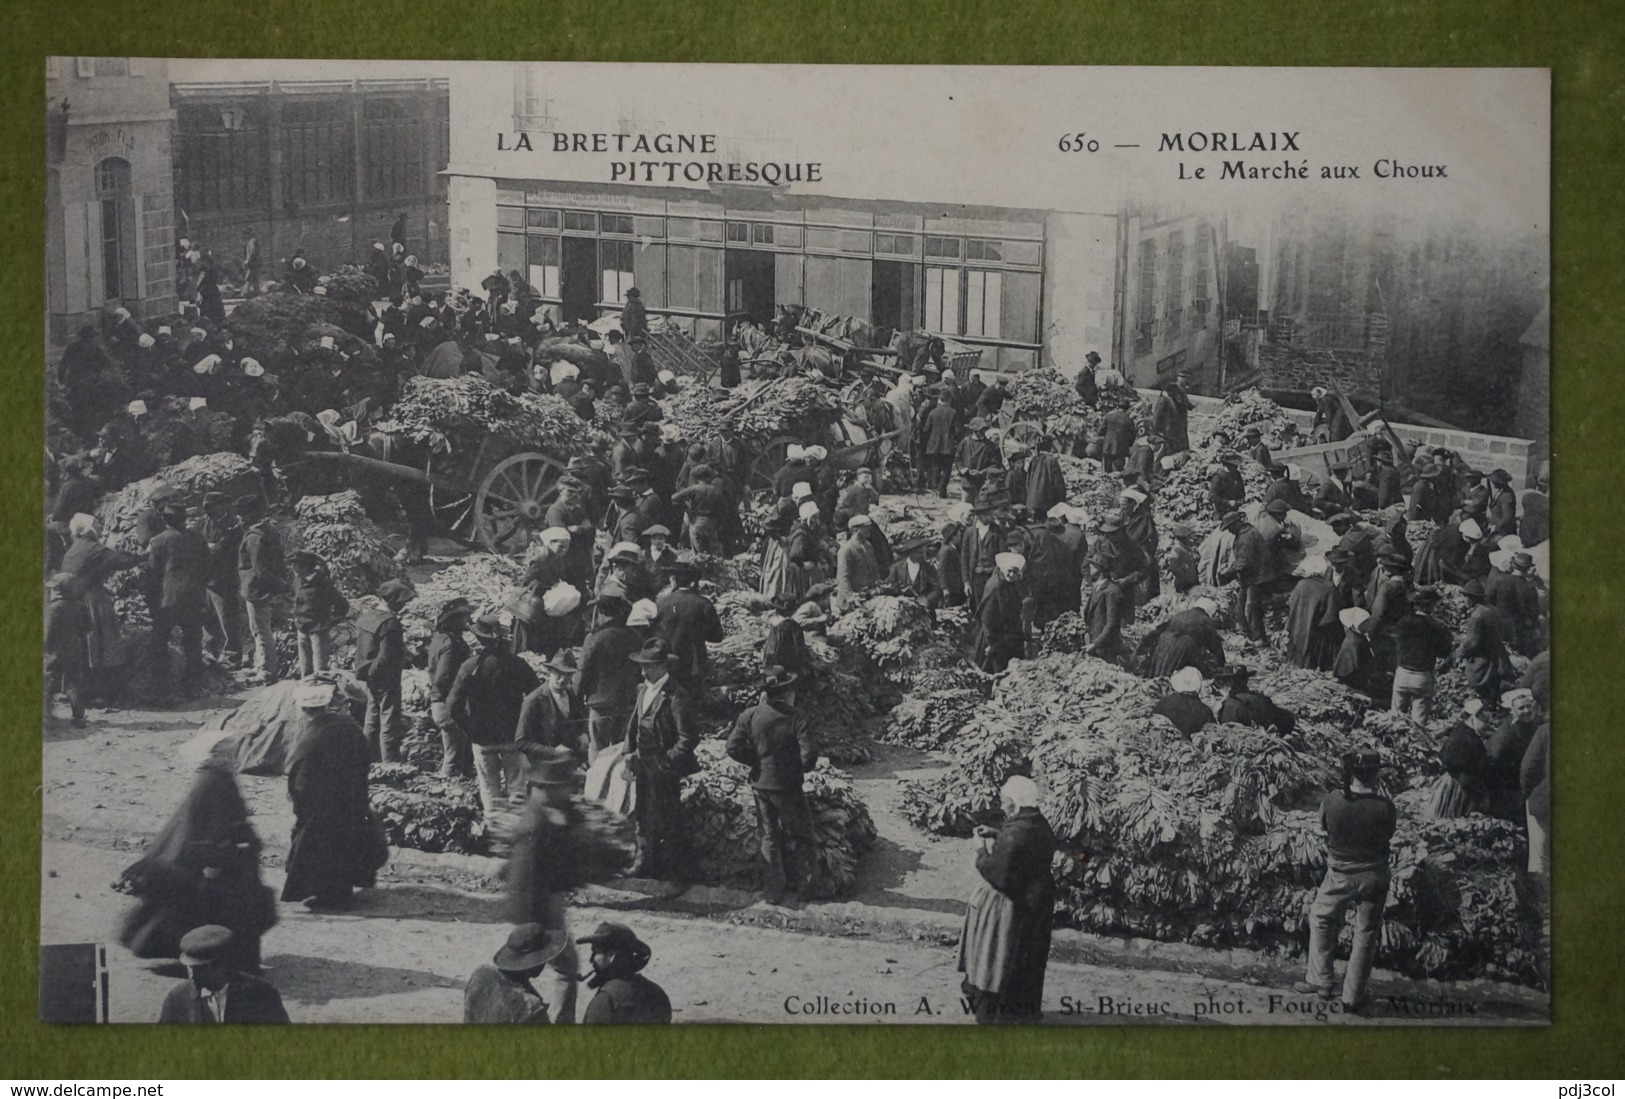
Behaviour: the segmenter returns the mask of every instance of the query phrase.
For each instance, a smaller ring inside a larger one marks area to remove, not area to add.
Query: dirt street
[[[896,812],[899,777],[942,765],[921,753],[883,747],[877,760],[854,771],[881,833],[878,849],[866,859],[858,895],[846,902],[777,910],[738,896],[698,900],[633,896],[627,910],[580,906],[571,912],[571,929],[582,934],[604,918],[628,921],[655,948],[649,975],[667,988],[681,1022],[965,1022],[955,968],[958,919],[973,873],[965,844],[919,835]],[[505,938],[492,859],[406,853],[395,859],[352,914],[317,916],[296,905],[281,905],[281,921],[263,942],[268,977],[282,992],[295,1020],[315,1022],[454,1022],[460,1019],[462,982]],[[92,711],[87,730],[52,721],[44,743],[42,942],[108,941],[127,899],[110,889],[121,869],[134,859],[184,794],[193,769],[175,753],[229,697],[187,711]],[[1219,979],[1129,958],[1120,966],[1077,963],[1083,937],[1062,931],[1051,966],[1045,1005],[1051,1022],[1161,1023],[1165,1021],[1334,1025],[1344,1021],[1270,983]],[[1543,1000],[1522,990],[1492,985],[1430,986],[1380,979],[1374,1020],[1413,1024],[1421,1011],[1448,1021],[1537,1020]],[[114,945],[110,946],[113,1018],[119,1021],[148,1021],[172,979]],[[238,777],[266,850],[266,880],[277,888],[292,822],[282,779]]]

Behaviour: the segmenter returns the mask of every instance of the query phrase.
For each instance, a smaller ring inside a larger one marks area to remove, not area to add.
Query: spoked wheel
[[[1000,442],[1001,455],[1008,460],[1012,448],[1018,444],[1030,451],[1035,450],[1039,441],[1045,436],[1040,424],[1030,421],[1022,421],[1010,425],[1004,432]]]
[[[527,452],[511,456],[496,465],[480,484],[473,509],[476,537],[491,553],[522,554],[535,535],[544,529],[546,512],[557,494],[557,482],[563,471],[563,465],[543,453]]]
[[[751,463],[748,473],[747,486],[751,491],[766,491],[772,488],[775,475],[785,462],[788,447],[798,441],[793,436],[780,436],[763,445],[757,452]]]

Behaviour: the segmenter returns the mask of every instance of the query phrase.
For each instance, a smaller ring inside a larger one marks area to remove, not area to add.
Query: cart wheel
[[[496,465],[480,484],[473,509],[476,537],[491,553],[522,554],[536,533],[544,529],[546,512],[557,492],[557,481],[563,470],[562,464],[542,453],[526,452],[511,456]]]
[[[1037,443],[1045,436],[1041,425],[1031,421],[1022,421],[1010,425],[1003,433],[1000,443],[1001,456],[1008,460],[1013,445],[1020,444],[1030,451],[1036,449]]]
[[[798,442],[793,436],[780,436],[767,443],[759,449],[749,469],[747,488],[753,491],[766,491],[772,488],[774,476],[785,463],[788,447]]]

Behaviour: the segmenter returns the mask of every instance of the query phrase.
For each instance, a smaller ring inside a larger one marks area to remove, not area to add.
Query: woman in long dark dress
[[[307,901],[312,908],[344,909],[351,905],[353,886],[372,886],[377,866],[369,856],[374,848],[367,787],[371,751],[360,727],[350,716],[333,711],[334,686],[320,682],[300,684],[295,694],[304,713],[301,728],[287,765],[288,789],[295,816],[282,899],[286,902]]]
[[[185,799],[151,844],[145,856],[123,871],[118,887],[138,897],[137,903],[124,917],[118,940],[141,958],[178,958],[180,938],[198,926],[221,925],[233,931],[233,969],[254,974],[260,966],[260,936],[277,922],[273,892],[261,882],[259,863],[261,844],[248,819],[247,810],[227,762],[214,757],[201,766]]]
[[[1053,922],[1055,887],[1051,867],[1059,842],[1037,806],[1038,789],[1031,779],[1017,776],[1005,781],[1000,800],[1007,820],[995,831],[978,829],[983,844],[976,856],[976,868],[984,881],[968,900],[957,968],[964,975],[963,988],[979,1024],[1039,1021]]]
[[[1449,730],[1439,749],[1439,758],[1446,770],[1432,786],[1422,812],[1425,819],[1449,819],[1489,810],[1491,763],[1485,745],[1501,714],[1477,697],[1466,700],[1462,708],[1461,717]]]

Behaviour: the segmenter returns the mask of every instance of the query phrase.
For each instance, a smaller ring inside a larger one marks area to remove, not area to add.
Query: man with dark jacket
[[[721,621],[711,600],[698,592],[699,566],[690,558],[679,557],[670,570],[673,587],[656,599],[660,632],[677,660],[671,674],[690,692],[703,689],[709,665],[706,646],[724,640]]]
[[[175,985],[165,997],[157,1021],[161,1024],[242,1023],[250,1024],[286,1023],[290,1021],[278,991],[264,980],[236,970],[229,964],[234,936],[228,928],[218,925],[204,925],[188,931],[180,940],[181,960],[188,970],[188,979]]]
[[[1255,525],[1243,521],[1237,524],[1232,520],[1226,529],[1234,529],[1235,539],[1232,550],[1232,566],[1220,573],[1220,582],[1239,581],[1243,592],[1243,616],[1246,635],[1253,641],[1265,640],[1265,627],[1263,606],[1268,580],[1271,550]]]
[[[599,752],[624,737],[625,722],[635,703],[640,676],[637,665],[628,659],[639,650],[642,640],[636,631],[626,624],[631,605],[619,594],[603,594],[593,604],[594,626],[583,644],[577,681],[578,695],[587,709],[588,751],[589,762],[596,759]]]
[[[578,669],[572,650],[564,649],[544,663],[545,676],[541,684],[525,696],[520,711],[515,739],[528,758],[536,755],[538,749],[564,749],[580,760],[586,759],[587,711],[572,683]]]
[[[630,658],[643,676],[632,711],[627,717],[625,745],[636,780],[635,820],[639,851],[633,874],[675,881],[686,880],[689,871],[680,802],[680,779],[699,770],[694,754],[700,732],[689,720],[690,697],[673,676],[679,659],[664,638],[655,637],[644,643]]]
[[[458,672],[472,652],[463,635],[471,622],[473,607],[465,597],[455,597],[443,604],[437,614],[427,653],[429,681],[428,689],[430,716],[441,735],[443,755],[439,774],[443,777],[475,777],[472,753],[466,733],[451,716],[448,699]]]
[[[334,583],[329,566],[319,555],[306,551],[298,551],[291,558],[294,587],[294,618],[300,678],[328,670],[332,649],[332,631],[348,614],[349,604]]]
[[[1164,454],[1175,455],[1189,450],[1188,419],[1193,406],[1186,392],[1184,375],[1180,375],[1175,381],[1165,384],[1153,407],[1151,427],[1165,439]]]
[[[549,1007],[533,983],[568,946],[568,934],[561,929],[545,929],[538,922],[516,926],[490,964],[480,966],[471,973],[464,990],[464,1024],[503,1024],[546,1025],[550,1023]]]
[[[355,677],[367,688],[367,703],[363,728],[375,761],[400,762],[400,742],[404,735],[404,719],[401,706],[401,676],[406,654],[399,612],[417,593],[406,581],[390,580],[382,584],[357,617],[354,668]]]
[[[922,433],[922,452],[928,476],[928,488],[933,489],[943,498],[947,497],[953,457],[958,441],[958,413],[953,404],[944,399],[926,416]]]
[[[1244,482],[1240,473],[1241,456],[1229,450],[1219,455],[1220,468],[1214,471],[1209,480],[1207,497],[1216,517],[1220,517],[1241,507],[1246,495]]]
[[[1091,351],[1085,357],[1085,361],[1074,381],[1074,388],[1080,400],[1091,409],[1098,406],[1099,393],[1095,370],[1101,359],[1097,352]]]
[[[1295,715],[1279,706],[1266,696],[1249,688],[1250,669],[1241,665],[1227,665],[1214,674],[1215,682],[1223,697],[1218,714],[1219,723],[1248,725],[1263,729],[1273,728],[1281,736],[1290,736],[1295,726]]]
[[[1123,470],[1125,461],[1133,446],[1137,434],[1133,418],[1125,408],[1119,405],[1106,412],[1102,419],[1100,430],[1101,459],[1106,472],[1118,472]]]
[[[1496,538],[1518,533],[1517,500],[1516,495],[1511,487],[1511,476],[1506,470],[1497,468],[1489,476],[1491,487],[1486,508],[1486,529],[1491,536]]]
[[[598,990],[583,1015],[583,1023],[671,1024],[672,1012],[669,998],[662,988],[641,973],[653,954],[628,926],[604,921],[590,935],[577,939],[578,943],[590,945],[592,970],[586,981],[588,987]]]
[[[1355,907],[1353,942],[1341,994],[1343,1010],[1350,1014],[1361,1007],[1380,940],[1382,916],[1390,882],[1389,849],[1398,818],[1393,802],[1376,791],[1381,763],[1377,749],[1364,749],[1344,757],[1345,788],[1328,793],[1322,801],[1321,818],[1326,833],[1327,871],[1309,913],[1311,931],[1306,979],[1294,986],[1296,991],[1329,1000],[1340,997],[1332,965],[1346,909]]]
[[[1425,723],[1431,716],[1430,709],[1435,690],[1435,674],[1440,662],[1449,657],[1453,646],[1452,634],[1444,625],[1428,615],[1427,610],[1438,603],[1439,594],[1431,588],[1419,588],[1410,593],[1407,611],[1394,622],[1392,632],[1397,649],[1397,663],[1390,709],[1395,712],[1406,713],[1418,723]]]
[[[1088,567],[1090,585],[1083,611],[1089,640],[1085,653],[1113,663],[1120,663],[1123,655],[1122,626],[1132,615],[1132,609],[1123,588],[1107,574],[1104,560],[1090,560]]]
[[[762,701],[744,712],[736,721],[725,748],[729,757],[748,767],[757,808],[762,854],[767,866],[763,900],[776,906],[790,897],[800,897],[810,884],[809,876],[814,867],[815,844],[811,816],[804,792],[804,775],[816,765],[817,755],[808,726],[795,711],[797,673],[777,665],[767,669]]]
[[[247,525],[239,543],[236,562],[240,596],[246,609],[248,630],[254,641],[254,665],[261,683],[274,682],[279,674],[273,619],[273,598],[286,589],[281,539],[275,528],[265,516],[263,497],[251,495],[239,500],[238,511]],[[245,664],[249,654],[244,652]]]
[[[935,610],[942,601],[942,584],[935,567],[926,557],[931,538],[922,536],[904,541],[895,548],[902,558],[894,563],[887,577],[888,584],[912,596],[927,609]]]
[[[525,698],[539,684],[535,673],[525,660],[509,651],[500,619],[493,614],[476,618],[471,627],[478,649],[460,667],[448,697],[448,706],[455,722],[466,733],[473,750],[482,807],[488,822],[504,799],[510,802],[520,799],[525,789],[525,759],[518,741],[519,717]]]
[[[207,600],[206,590],[210,561],[209,548],[200,535],[187,528],[185,506],[175,501],[165,505],[162,512],[167,528],[148,544],[148,563],[158,595],[158,603],[153,608],[149,652],[153,691],[158,698],[167,698],[171,691],[168,643],[172,632],[179,631],[184,663],[184,681],[189,693],[201,673],[201,631]]]
[[[626,292],[620,319],[621,330],[629,342],[644,337],[648,330],[646,310],[638,288],[629,288]]]
[[[1169,680],[1171,692],[1156,703],[1152,712],[1168,719],[1187,738],[1192,736],[1202,727],[1216,722],[1212,710],[1197,697],[1202,684],[1202,673],[1194,667],[1184,667],[1173,674]]]

